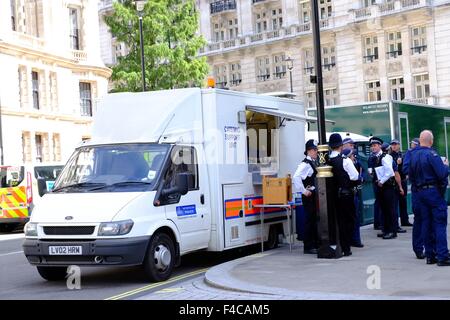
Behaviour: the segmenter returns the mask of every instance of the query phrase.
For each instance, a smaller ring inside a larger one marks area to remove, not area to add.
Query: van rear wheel
[[[171,237],[164,233],[156,233],[151,239],[143,266],[146,274],[149,279],[156,282],[164,281],[170,278],[173,270],[176,259],[175,252],[175,248],[174,243]]]
[[[41,277],[49,281],[59,281],[64,280],[67,275],[67,267],[49,267],[37,266],[37,270]]]

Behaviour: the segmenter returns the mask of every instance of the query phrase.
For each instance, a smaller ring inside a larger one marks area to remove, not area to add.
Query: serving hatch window
[[[249,172],[261,172],[268,171],[269,173],[278,169],[279,143],[279,137],[277,127],[278,120],[276,116],[250,111],[246,111],[247,141],[247,153],[249,169]]]

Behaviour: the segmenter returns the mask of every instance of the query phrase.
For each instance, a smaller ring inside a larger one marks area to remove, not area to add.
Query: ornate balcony
[[[210,4],[210,13],[213,14],[214,14],[226,11],[235,10],[236,8],[236,4],[235,0],[220,0],[222,1],[217,1]]]

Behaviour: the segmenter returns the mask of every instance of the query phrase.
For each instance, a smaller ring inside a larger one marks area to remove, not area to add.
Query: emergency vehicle
[[[35,266],[42,277],[48,280],[64,279],[68,265],[110,266],[115,265],[142,265],[149,278],[154,281],[161,281],[169,278],[182,255],[198,250],[221,251],[255,244],[261,242],[259,210],[253,205],[262,203],[262,175],[283,177],[295,171],[304,151],[305,123],[316,119],[306,116],[303,105],[298,101],[225,90],[190,88],[154,92],[109,94],[101,101],[94,119],[92,138],[77,147],[56,182],[53,191],[47,194],[35,208],[30,221],[25,227],[26,237],[23,248],[28,261]],[[282,209],[265,210],[263,239],[269,247],[276,246],[279,236],[288,233],[286,214]]]
[[[45,192],[46,189],[50,190],[58,174],[61,170],[63,166],[59,164],[38,164],[34,165],[0,166],[0,231],[9,232],[24,224],[28,221],[34,206]]]

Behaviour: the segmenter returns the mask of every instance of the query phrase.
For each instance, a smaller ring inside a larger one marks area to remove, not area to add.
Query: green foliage
[[[207,43],[202,36],[197,35],[199,17],[195,7],[195,0],[147,0],[143,14],[143,26],[145,65],[146,89],[151,91],[155,90],[188,87],[201,85],[209,70],[205,57],[198,57],[198,50]],[[124,42],[129,51],[128,56],[118,57],[118,63],[113,68],[112,80],[116,83],[114,91],[142,91],[139,25],[139,18],[133,1],[127,0],[114,3],[114,13],[104,18],[117,42]]]

